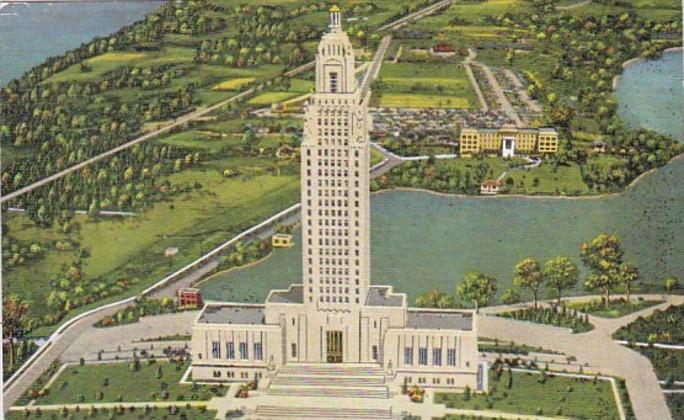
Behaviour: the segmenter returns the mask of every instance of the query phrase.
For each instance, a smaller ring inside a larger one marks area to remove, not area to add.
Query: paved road
[[[361,88],[361,97],[364,98],[368,93],[373,82],[378,76],[384,57],[391,42],[392,36],[390,35],[386,35],[381,39],[373,59],[364,77]]]
[[[512,105],[508,100],[505,95],[502,88],[496,79],[491,69],[485,64],[477,62],[472,62],[478,65],[482,68],[485,75],[497,98],[499,105],[509,118],[515,123],[517,127],[522,127],[523,123],[514,107]]]
[[[47,184],[68,174],[79,170],[91,164],[129,148],[137,144],[147,141],[173,129],[212,112],[226,105],[247,97],[255,92],[254,87],[215,104],[207,108],[199,109],[176,119],[172,122],[160,128],[91,158],[49,176],[17,190],[13,192],[0,197],[0,203],[3,203]],[[315,62],[310,62],[284,73],[284,76],[291,77],[308,70],[314,66]]]
[[[432,14],[441,9],[450,6],[453,0],[444,0],[439,2],[418,11],[408,15],[396,21],[392,22],[380,27],[378,30],[379,31],[393,30],[413,21]]]
[[[481,311],[483,315],[478,319],[478,335],[555,350],[576,357],[578,362],[600,367],[600,373],[616,376],[625,379],[627,388],[636,417],[640,420],[663,420],[672,419],[657,378],[649,360],[637,352],[614,342],[611,336],[613,332],[622,326],[628,324],[640,316],[646,316],[658,309],[663,309],[671,305],[684,303],[684,296],[668,296],[665,303],[616,319],[607,319],[590,316],[590,320],[595,326],[594,330],[580,334],[572,334],[566,329],[497,317],[490,314],[506,310],[504,306],[485,308]],[[661,298],[661,295],[644,295],[645,298]],[[571,300],[577,301],[587,299],[583,297]]]

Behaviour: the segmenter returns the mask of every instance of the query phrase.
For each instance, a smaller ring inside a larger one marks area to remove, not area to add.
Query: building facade
[[[207,304],[195,322],[192,341],[192,376],[195,381],[241,381],[258,379],[260,387],[267,388],[281,370],[301,366],[339,364],[343,366],[366,366],[383,371],[390,389],[399,389],[405,383],[428,387],[486,389],[486,373],[478,361],[477,340],[477,314],[467,310],[436,310],[408,307],[406,294],[393,293],[392,286],[372,286],[370,276],[370,250],[369,131],[371,124],[368,115],[369,93],[364,98],[354,76],[355,62],[351,42],[341,28],[339,9],[332,8],[329,29],[322,39],[316,53],[316,87],[305,108],[304,137],[301,149],[301,214],[303,279],[286,290],[271,290],[264,305],[228,303]]]
[[[517,128],[511,125],[505,125],[499,128],[472,128],[466,127],[461,129],[459,140],[460,155],[465,156],[470,156],[480,153],[495,153],[505,157],[511,157],[516,155],[543,154],[552,154],[558,152],[558,135],[554,128]]]

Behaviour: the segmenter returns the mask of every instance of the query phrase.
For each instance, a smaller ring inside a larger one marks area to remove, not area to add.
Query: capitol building
[[[328,31],[317,46],[315,72],[315,90],[305,107],[304,136],[301,148],[301,213],[303,278],[285,290],[271,290],[264,304],[208,303],[194,323],[191,346],[193,382],[243,382],[257,380],[259,389],[270,395],[313,397],[336,396],[383,399],[398,393],[406,386],[457,391],[468,387],[473,390],[487,389],[486,366],[479,361],[477,346],[477,313],[467,310],[440,310],[408,307],[406,294],[394,292],[391,286],[371,284],[369,161],[369,130],[371,126],[368,110],[369,92],[363,93],[356,79],[354,51],[347,35],[341,28],[339,8],[332,7]]]

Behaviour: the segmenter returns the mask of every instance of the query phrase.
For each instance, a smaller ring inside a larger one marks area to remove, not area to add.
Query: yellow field
[[[415,108],[460,108],[464,109],[469,108],[469,102],[466,98],[451,96],[428,95],[410,94],[403,94],[385,93],[380,97],[378,107],[388,107],[392,108],[396,107]]]
[[[125,61],[140,60],[147,57],[148,54],[144,53],[120,52],[110,52],[94,57],[88,60],[89,65],[106,62],[116,62]]]
[[[251,77],[246,77],[242,78],[238,78],[227,80],[216,85],[212,87],[212,90],[221,91],[227,91],[236,89],[245,84],[251,83],[255,81],[255,78]]]
[[[260,105],[269,105],[283,101],[299,95],[301,95],[297,92],[265,92],[247,101],[249,104]]]

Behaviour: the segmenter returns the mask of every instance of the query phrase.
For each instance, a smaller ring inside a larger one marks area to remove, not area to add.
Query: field
[[[537,194],[551,195],[555,194],[570,195],[578,195],[590,193],[589,189],[582,179],[580,167],[575,164],[567,166],[562,165],[556,166],[546,163],[542,163],[539,167],[535,168],[509,171],[504,182],[510,177],[514,182],[509,191],[515,194],[528,194],[532,195]]]
[[[479,409],[489,409],[512,413],[532,415],[557,416],[607,420],[619,418],[610,382],[601,380],[595,381],[549,375],[543,383],[541,374],[513,372],[512,388],[507,388],[509,373],[504,373],[498,382],[494,374],[490,372],[490,388],[496,388],[488,397],[481,395],[471,395],[470,399],[465,400],[463,394],[435,393],[435,402],[443,402],[450,408]]]
[[[464,109],[476,107],[478,103],[463,67],[457,64],[446,63],[442,64],[434,63],[386,63],[382,66],[379,77],[373,88],[372,105],[380,107],[435,108],[459,108]]]
[[[174,183],[188,185],[201,184],[201,189],[182,194],[168,202],[158,203],[139,216],[127,218],[102,219],[96,222],[91,221],[84,215],[75,215],[76,233],[66,236],[90,251],[90,257],[85,260],[83,271],[85,276],[97,281],[100,276],[108,278],[128,278],[139,284],[126,293],[131,294],[196,258],[243,229],[285,208],[296,200],[299,183],[297,174],[272,175],[265,173],[244,178],[225,178],[222,174],[224,169],[235,168],[253,172],[265,166],[263,161],[257,159],[250,162],[227,160],[213,163],[213,168],[192,170],[173,175],[170,180]],[[35,264],[20,267],[5,275],[5,293],[18,293],[29,301],[30,310],[33,315],[43,315],[49,312],[49,308],[37,302],[43,302],[50,291],[49,282],[56,277],[62,264],[73,260],[71,253],[51,251],[45,259]],[[24,215],[8,214],[4,221],[21,237],[34,238],[39,234],[47,241],[64,240],[65,235],[54,230],[38,232]],[[164,249],[171,246],[179,247],[180,253],[172,260],[164,260]]]
[[[139,370],[135,371],[126,363],[97,364],[71,367],[65,368],[54,381],[47,395],[36,399],[35,405],[120,402],[174,401],[195,400],[207,400],[215,396],[224,395],[226,388],[215,386],[199,386],[185,385],[178,383],[189,364],[185,363],[178,364],[166,362],[150,363],[146,361],[141,361]]]

